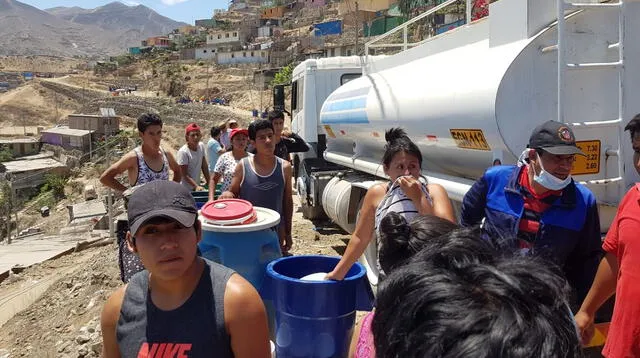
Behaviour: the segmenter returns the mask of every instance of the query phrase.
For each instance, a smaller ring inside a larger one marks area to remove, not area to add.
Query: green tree
[[[271,83],[272,87],[274,85],[278,85],[282,84],[284,85],[289,84],[291,83],[292,75],[293,67],[294,69],[293,63],[283,67],[279,72],[275,74],[274,78]]]
[[[13,155],[11,151],[7,148],[1,145],[0,146],[0,162],[5,162],[9,161],[13,159]]]
[[[413,17],[416,15],[415,10],[422,7],[429,6],[434,6],[443,1],[437,0],[398,0],[398,7],[402,14],[408,17]]]
[[[122,55],[115,57],[114,62],[115,62],[119,65],[117,66],[125,66],[131,64],[135,62],[135,58],[133,55],[125,54],[127,55]]]
[[[429,7],[436,6],[442,4],[446,0],[398,0],[398,7],[402,14],[410,18],[419,15],[425,7]],[[454,3],[456,9],[452,11],[451,6],[437,12],[438,14],[453,13],[465,14],[466,2],[461,0]],[[498,0],[490,0],[491,4],[492,3]],[[475,1],[472,1],[472,8],[474,5]]]
[[[44,176],[45,182],[41,189],[41,192],[46,192],[51,191],[55,198],[59,199],[64,197],[64,190],[66,183],[67,185],[68,178],[66,177],[54,174],[48,174]]]

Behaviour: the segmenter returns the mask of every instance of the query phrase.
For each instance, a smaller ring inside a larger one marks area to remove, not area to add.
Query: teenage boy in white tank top
[[[122,194],[128,188],[118,181],[115,177],[126,171],[128,176],[130,186],[140,185],[150,181],[161,179],[166,181],[169,177],[169,168],[173,173],[173,181],[180,182],[182,177],[180,168],[174,156],[171,152],[166,152],[161,149],[160,145],[162,137],[162,121],[158,115],[153,113],[144,113],[137,119],[137,126],[139,131],[139,135],[142,140],[142,145],[129,152],[105,171],[100,178],[100,182],[104,185]]]

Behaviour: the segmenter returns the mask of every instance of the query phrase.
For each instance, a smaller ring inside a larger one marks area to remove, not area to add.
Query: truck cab
[[[310,150],[305,153],[292,153],[292,160],[296,187],[300,198],[303,215],[309,219],[314,219],[326,217],[325,209],[322,204],[322,199],[326,185],[335,176],[351,170],[336,163],[326,161],[323,157],[327,142],[325,132],[320,122],[320,113],[324,103],[331,93],[345,84],[362,76],[364,63],[364,59],[359,56],[348,56],[306,60],[294,68],[292,75],[291,102],[292,130],[304,139],[310,145]],[[368,58],[368,63],[374,61],[384,56],[373,56]]]
[[[306,60],[295,67],[292,74],[291,93],[291,122],[292,131],[301,136],[311,147],[310,152],[294,154],[294,165],[296,157],[302,161],[302,156],[314,158],[321,157],[325,143],[324,136],[319,128],[319,116],[321,108],[327,97],[340,86],[354,79],[361,77],[362,73],[362,59],[358,56],[351,56],[347,57],[336,57]]]

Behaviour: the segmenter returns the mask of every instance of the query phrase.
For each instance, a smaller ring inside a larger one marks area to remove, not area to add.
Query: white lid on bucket
[[[199,219],[202,225],[203,230],[207,231],[228,233],[249,232],[258,231],[271,228],[279,224],[280,222],[280,215],[275,211],[270,209],[259,207],[254,207],[257,218],[255,222],[241,225],[217,225],[210,222],[199,215]]]
[[[305,281],[324,281],[327,274],[326,272],[316,272],[318,273],[313,273],[300,278],[300,280]]]

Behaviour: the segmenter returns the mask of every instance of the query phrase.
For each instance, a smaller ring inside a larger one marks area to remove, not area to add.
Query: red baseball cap
[[[193,131],[199,131],[202,129],[195,123],[190,123],[185,129],[185,134],[188,134]]]
[[[248,137],[248,131],[247,129],[235,128],[233,128],[229,136],[229,139],[232,140],[235,135],[238,134],[243,134]]]

